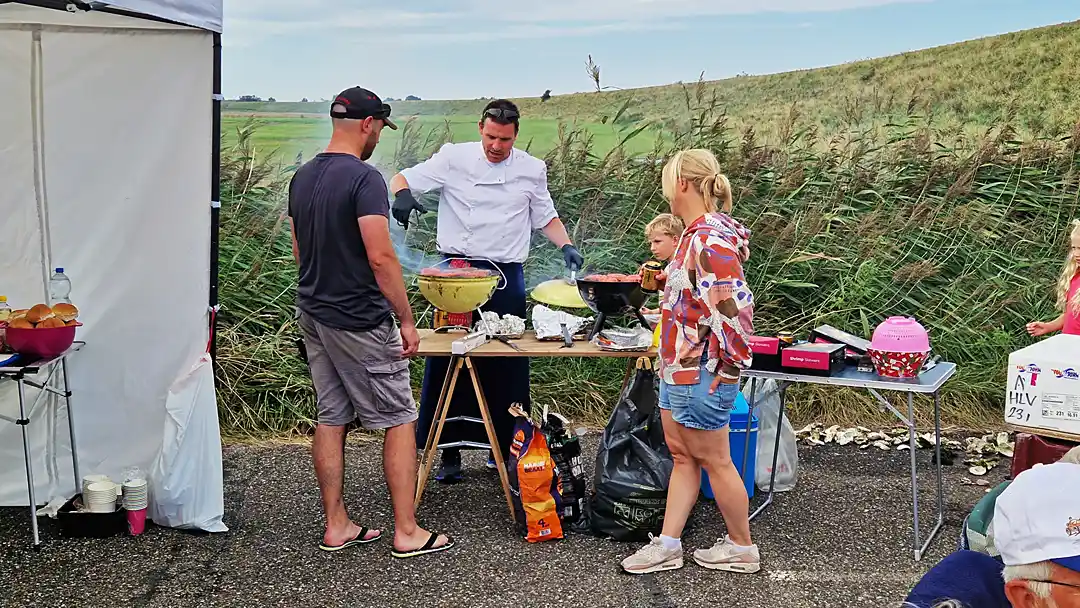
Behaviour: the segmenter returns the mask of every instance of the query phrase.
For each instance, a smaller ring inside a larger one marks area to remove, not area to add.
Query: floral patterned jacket
[[[742,266],[748,252],[749,230],[726,214],[709,212],[688,226],[680,238],[676,251],[666,270],[667,278],[661,301],[661,341],[659,349],[661,378],[670,385],[699,384],[702,361],[709,373],[718,374],[722,383],[737,384],[742,370],[748,368],[753,360],[748,338],[753,333],[753,295],[746,282]]]

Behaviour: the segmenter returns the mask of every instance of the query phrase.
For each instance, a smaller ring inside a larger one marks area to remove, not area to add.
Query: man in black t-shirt
[[[394,510],[395,530],[392,551],[399,558],[449,549],[453,543],[449,537],[424,530],[416,524],[413,500],[416,483],[415,404],[411,391],[408,358],[416,353],[420,343],[400,267],[389,233],[389,197],[385,182],[378,170],[365,162],[373,153],[383,127],[398,128],[389,118],[391,108],[369,91],[356,86],[339,94],[332,103],[333,134],[326,150],[299,168],[289,185],[289,212],[294,254],[300,268],[297,300],[298,316],[317,398],[318,423],[313,444],[313,457],[327,522],[320,549],[331,551],[379,540],[381,532],[352,522],[343,504],[344,442],[349,423],[357,419],[366,429],[385,429],[384,466]]]

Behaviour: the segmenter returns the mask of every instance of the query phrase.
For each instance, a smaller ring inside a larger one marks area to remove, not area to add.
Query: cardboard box
[[[1004,421],[1009,424],[1030,429],[1036,434],[1041,430],[1080,436],[1080,336],[1059,334],[1012,353],[1009,358],[1009,367],[1004,412]]]
[[[784,371],[789,373],[822,376],[832,376],[845,368],[845,346],[841,344],[819,343],[815,344],[806,343],[782,348],[781,360]]]

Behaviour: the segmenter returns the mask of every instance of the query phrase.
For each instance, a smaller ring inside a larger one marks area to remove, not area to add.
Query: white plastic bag
[[[778,383],[774,380],[769,379],[764,381],[758,380],[754,396],[754,411],[759,421],[756,456],[755,481],[757,487],[766,492],[769,488],[774,449],[776,444],[777,420],[780,408],[780,395]],[[794,488],[797,480],[798,456],[795,432],[785,412],[780,428],[779,454],[776,461],[775,492],[785,492]],[[751,380],[746,383],[742,395],[750,403]]]
[[[222,456],[213,370],[209,354],[204,354],[185,376],[178,379],[170,389],[166,404],[166,417],[162,449],[150,469],[149,517],[159,525],[175,528],[222,532],[229,531],[223,522],[224,509]]]

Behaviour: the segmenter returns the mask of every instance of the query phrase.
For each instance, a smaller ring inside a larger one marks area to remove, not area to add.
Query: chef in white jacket
[[[413,195],[440,189],[436,241],[437,249],[444,259],[462,258],[475,267],[497,267],[507,279],[483,310],[526,318],[526,291],[522,264],[529,254],[532,232],[540,231],[561,250],[568,270],[579,270],[585,261],[573,245],[548,193],[546,163],[514,147],[519,128],[519,109],[509,100],[494,100],[485,107],[479,122],[480,142],[447,143],[429,159],[392,177],[389,187],[395,198],[391,211],[397,221],[407,229],[412,211],[426,211]],[[504,459],[508,454],[514,422],[507,410],[512,403],[520,403],[529,411],[529,358],[487,358],[475,359],[478,375],[485,393]],[[445,356],[426,360],[417,430],[417,444],[425,444],[449,361]],[[480,416],[471,382],[458,382],[448,416]],[[459,448],[444,448],[436,479],[450,484],[463,478]],[[446,423],[440,443],[467,441],[487,443],[482,426],[468,423],[469,429]],[[496,467],[489,453],[488,468]]]

